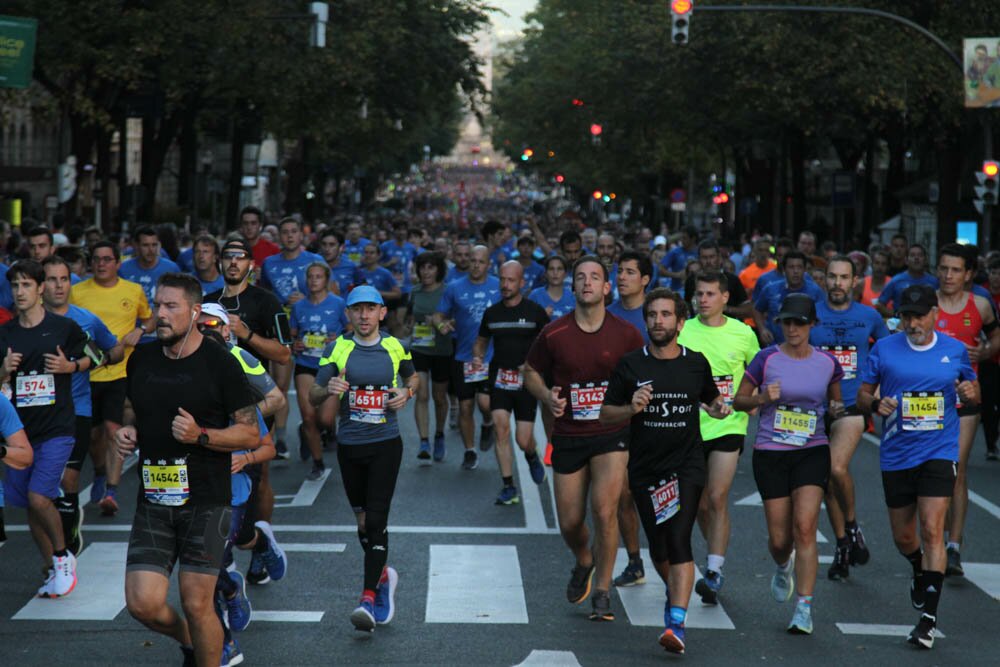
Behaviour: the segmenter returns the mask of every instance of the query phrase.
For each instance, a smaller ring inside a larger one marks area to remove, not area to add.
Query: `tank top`
[[[935,328],[939,331],[948,335],[970,346],[975,346],[979,344],[979,336],[983,326],[982,318],[976,306],[974,294],[970,292],[966,303],[962,310],[957,313],[947,313],[943,308],[939,308],[939,313]],[[978,374],[978,363],[972,363],[973,368]]]
[[[861,303],[874,308],[874,304],[882,290],[881,289],[876,293],[872,288],[872,276],[865,276],[863,283],[863,289],[861,297]],[[883,285],[883,290],[888,281],[888,277]]]

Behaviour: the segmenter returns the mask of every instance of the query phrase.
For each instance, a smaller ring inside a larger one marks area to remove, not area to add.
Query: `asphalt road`
[[[589,602],[577,607],[566,602],[564,592],[572,562],[555,525],[549,483],[534,487],[522,462],[517,470],[523,504],[500,508],[492,503],[501,484],[492,452],[484,456],[478,471],[461,471],[459,434],[448,431],[449,457],[433,467],[417,467],[415,429],[409,411],[403,418],[406,452],[390,520],[390,562],[400,573],[395,620],[368,637],[354,631],[348,619],[361,589],[361,552],[333,453],[325,454],[331,472],[322,483],[302,483],[309,465],[295,461],[274,463],[272,477],[279,498],[274,520],[277,536],[289,551],[289,571],[283,580],[249,590],[256,618],[238,637],[249,665],[373,664],[388,665],[655,665],[679,659],[692,664],[728,665],[753,663],[867,665],[996,664],[995,629],[1000,618],[1000,464],[985,462],[981,436],[971,459],[970,484],[977,502],[970,507],[964,556],[968,577],[947,580],[939,612],[940,638],[932,652],[919,652],[903,640],[918,618],[908,601],[909,566],[893,547],[883,503],[876,444],[863,440],[853,464],[858,490],[859,518],[873,553],[871,562],[842,583],[828,582],[823,564],[814,602],[815,633],[809,637],[784,633],[794,607],[772,601],[768,586],[773,567],[766,550],[766,532],[747,454],[742,458],[733,490],[733,532],[720,607],[704,608],[695,596],[688,618],[688,653],[682,659],[665,654],[656,641],[661,629],[663,589],[647,560],[647,583],[611,594],[617,621],[598,625],[588,620]],[[22,667],[59,663],[77,665],[178,665],[180,654],[172,642],[145,629],[124,611],[124,553],[138,479],[130,470],[122,487],[123,509],[115,519],[101,518],[96,507],[87,506],[79,588],[63,600],[32,599],[41,582],[38,557],[19,511],[7,508],[8,540],[0,550],[0,663]],[[695,530],[696,565],[704,566],[704,543]],[[834,545],[821,542],[820,555],[831,557]],[[244,571],[249,558],[241,552],[236,559]],[[294,429],[290,429],[290,449],[297,450]],[[825,518],[820,531],[833,540]]]

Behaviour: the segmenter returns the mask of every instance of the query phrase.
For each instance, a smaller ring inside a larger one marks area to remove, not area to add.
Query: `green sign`
[[[27,88],[31,82],[38,20],[31,18],[0,16],[0,87],[17,88]]]

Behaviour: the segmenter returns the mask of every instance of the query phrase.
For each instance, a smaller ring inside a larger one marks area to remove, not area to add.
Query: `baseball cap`
[[[782,303],[780,311],[776,317],[778,321],[788,319],[797,321],[803,323],[818,322],[815,305],[815,303],[812,298],[807,295],[797,293],[787,295]]]
[[[651,247],[655,248],[659,246],[666,246],[667,240],[665,236],[659,235],[654,238]]]
[[[363,285],[353,288],[347,297],[346,306],[352,306],[361,303],[372,303],[380,305],[384,305],[383,299],[378,290],[371,286],[367,285]]]
[[[223,255],[228,251],[241,251],[245,253],[248,258],[252,256],[252,251],[248,243],[244,239],[238,238],[227,240],[221,251]]]
[[[913,284],[904,289],[900,295],[896,309],[897,314],[914,314],[920,316],[926,315],[930,310],[938,305],[938,301],[936,292],[930,285],[922,284]]]
[[[211,302],[202,304],[201,313],[203,315],[220,319],[225,325],[229,325],[230,321],[227,312],[223,306],[218,303]]]

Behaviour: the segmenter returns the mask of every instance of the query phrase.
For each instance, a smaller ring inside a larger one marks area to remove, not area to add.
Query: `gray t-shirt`
[[[437,290],[428,291],[421,287],[414,289],[411,295],[411,308],[414,321],[414,329],[411,341],[411,351],[430,356],[451,356],[453,352],[453,338],[449,335],[441,334],[431,323],[431,319],[436,310],[445,288],[443,283]]]
[[[388,351],[382,344],[384,339],[380,338],[378,342],[371,345],[364,345],[358,342],[347,358],[345,379],[352,387],[341,397],[337,440],[339,444],[347,446],[375,443],[391,439],[399,436],[398,420],[395,412],[383,406],[388,397],[386,390],[394,386],[401,386],[402,382],[397,383],[393,373],[392,360]],[[340,375],[340,369],[335,362],[320,366],[316,379],[318,385],[325,386],[334,375]],[[400,361],[399,377],[404,380],[415,372],[411,359]],[[322,354],[325,359],[332,352],[335,342],[329,344]],[[353,334],[347,334],[344,338],[353,338]]]

